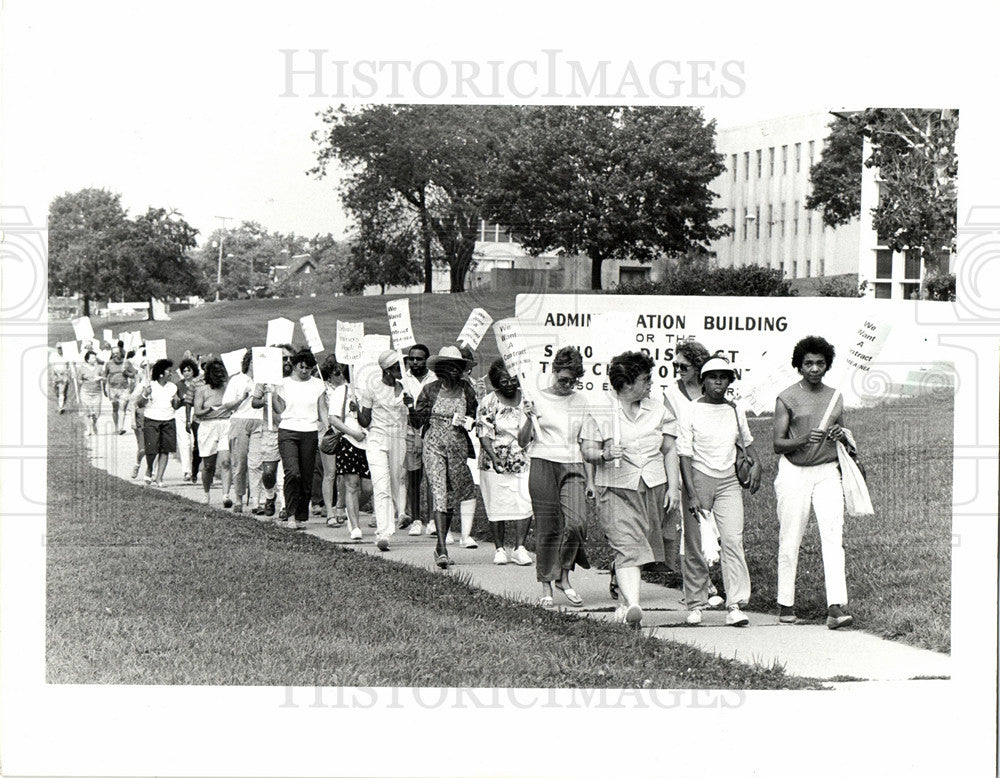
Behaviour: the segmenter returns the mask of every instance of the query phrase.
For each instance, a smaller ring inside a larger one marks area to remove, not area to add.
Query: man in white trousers
[[[380,382],[369,386],[357,386],[361,408],[358,418],[360,425],[367,429],[366,443],[367,455],[373,490],[373,501],[376,523],[376,544],[380,551],[389,550],[389,538],[394,533],[397,518],[406,512],[406,484],[405,475],[406,435],[408,408],[413,402],[412,397],[405,393],[401,384],[402,373],[397,351],[385,351],[379,356],[378,365],[382,372]]]

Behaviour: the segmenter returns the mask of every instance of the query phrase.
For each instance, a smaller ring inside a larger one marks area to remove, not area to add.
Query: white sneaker
[[[478,548],[477,542],[470,536],[461,540],[460,544],[463,548],[472,549]]]
[[[518,546],[513,552],[510,559],[514,564],[524,566],[533,564],[533,561],[527,549],[523,546]]]
[[[419,521],[414,521],[411,525],[408,532],[408,536],[419,536],[423,533],[424,529],[423,523]]]
[[[453,544],[454,540],[453,535],[450,531],[446,534],[445,544],[448,545]]]
[[[508,562],[508,556],[504,548],[498,548],[494,556],[493,563],[496,565],[506,565]]]
[[[361,528],[353,528],[350,533],[350,539],[357,541],[362,539],[363,535]]]
[[[427,523],[426,527],[425,534],[429,536],[436,536],[437,532],[436,526],[433,520]]]
[[[696,625],[701,624],[703,619],[701,610],[692,610],[688,615],[685,620],[686,624],[691,625]]]
[[[713,595],[708,598],[708,606],[711,608],[718,608],[722,606],[724,602],[724,598],[717,595]]]
[[[735,605],[730,607],[726,617],[726,624],[730,626],[743,627],[749,625],[749,619],[740,609],[738,605]]]

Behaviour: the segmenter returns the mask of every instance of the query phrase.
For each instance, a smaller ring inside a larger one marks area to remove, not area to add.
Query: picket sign
[[[81,354],[76,341],[67,341],[56,344],[62,347],[63,355],[69,362],[81,361]]]
[[[531,360],[520,324],[516,317],[511,317],[494,322],[494,333],[500,355],[509,374],[519,379],[523,396],[531,402],[535,396],[535,388],[534,379],[535,363]],[[541,434],[536,417],[532,413],[531,420],[536,436]]]
[[[268,321],[265,345],[270,346],[287,344],[291,344],[293,340],[294,326],[294,322],[283,317],[279,317]]]
[[[113,333],[111,329],[103,329],[103,341],[110,345],[114,345],[116,343],[113,339]]]
[[[854,342],[843,360],[851,369],[843,378],[836,388],[833,396],[824,413],[818,429],[827,430],[837,402],[842,395],[842,388],[850,379],[852,375],[851,371],[868,372],[875,358],[881,350],[891,331],[891,324],[866,318],[857,330]]]
[[[403,299],[388,301],[386,307],[393,347],[396,351],[398,356],[401,374],[401,383],[405,392],[415,398],[419,393],[419,384],[411,379],[406,375],[403,349],[408,349],[416,344],[411,321],[408,299]]]
[[[350,322],[338,320],[336,324],[336,334],[335,357],[339,363],[355,366],[360,363],[362,355],[362,341],[365,336],[363,322]]]
[[[146,353],[147,361],[151,363],[161,359],[167,359],[167,351],[165,339],[155,339],[146,341]]]
[[[283,379],[283,356],[280,348],[270,347],[252,347],[251,351],[254,382],[265,385],[265,403],[267,410],[268,430],[273,430],[273,412],[270,386],[282,383]]]
[[[229,376],[237,375],[241,372],[242,364],[242,360],[245,353],[245,349],[238,349],[233,351],[221,354],[221,359],[226,369]]]
[[[76,341],[83,341],[93,339],[95,335],[90,318],[85,316],[70,320],[75,334]]]
[[[461,331],[457,339],[460,344],[467,346],[473,350],[477,349],[483,338],[493,322],[493,318],[488,312],[481,308],[476,308],[471,311],[468,319]]]
[[[310,314],[299,319],[300,324],[309,347],[314,354],[318,354],[325,350],[315,320],[314,315]]]

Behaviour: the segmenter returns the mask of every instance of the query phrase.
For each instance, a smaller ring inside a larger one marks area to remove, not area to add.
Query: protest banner
[[[468,319],[460,333],[457,340],[461,345],[465,345],[474,350],[477,349],[483,338],[493,322],[493,318],[488,312],[481,308],[476,308],[471,311]]]
[[[226,369],[229,376],[233,376],[242,372],[242,360],[245,353],[245,349],[239,349],[221,354],[221,359]]]
[[[509,374],[519,379],[523,397],[531,403],[536,394],[536,370],[523,335],[520,324],[516,317],[495,321],[493,327],[499,353]],[[540,435],[537,420],[532,413],[531,419],[536,435]]]
[[[300,325],[302,329],[308,345],[314,355],[323,352],[325,349],[315,321],[314,315],[310,314],[299,319]]]
[[[71,322],[74,332],[77,341],[84,341],[94,338],[95,334],[89,317],[84,316],[76,319],[72,319]]]
[[[350,322],[338,320],[336,326],[335,358],[342,364],[353,365],[360,363],[362,354],[362,342],[364,335],[364,322]]]
[[[291,344],[293,340],[294,322],[283,317],[279,317],[268,321],[265,345],[268,346]]]
[[[148,362],[152,363],[160,359],[167,359],[167,351],[165,339],[155,339],[146,341],[146,355]]]
[[[283,371],[283,356],[281,348],[271,347],[254,347],[251,349],[253,374],[254,382],[265,386],[265,405],[267,409],[268,430],[274,429],[271,391],[271,386],[281,384],[284,378]]]

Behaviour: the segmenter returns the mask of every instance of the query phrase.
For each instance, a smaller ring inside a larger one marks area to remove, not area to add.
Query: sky
[[[631,26],[630,46],[598,39],[579,19],[569,20],[557,34],[533,33],[506,17],[490,21],[491,39],[457,46],[435,26],[423,47],[404,33],[416,10],[406,5],[389,15],[399,24],[376,35],[371,21],[352,9],[292,4],[287,13],[225,4],[176,3],[169,13],[155,3],[7,3],[4,31],[4,57],[18,67],[3,68],[5,139],[3,160],[4,202],[27,206],[34,222],[42,221],[53,196],[91,186],[117,191],[132,214],[153,206],[177,209],[205,238],[223,222],[258,221],[270,230],[310,235],[329,232],[340,238],[349,227],[337,194],[338,173],[321,180],[306,173],[315,163],[316,144],[309,135],[323,126],[316,113],[344,101],[331,96],[332,65],[324,68],[326,97],[311,97],[306,79],[292,80],[295,97],[285,96],[285,50],[294,50],[293,68],[309,65],[308,49],[323,49],[325,61],[344,60],[350,68],[363,59],[452,62],[456,58],[501,62],[505,73],[521,58],[543,66],[550,50],[564,60],[581,60],[588,73],[600,60],[635,61],[640,75],[661,59],[712,61],[713,82],[734,91],[738,84],[719,75],[724,62],[744,63],[738,74],[743,85],[738,96],[700,99],[690,76],[673,104],[698,104],[722,126],[850,103],[853,95],[778,62],[753,62],[740,36],[720,33],[718,41],[695,48],[679,30],[642,31]],[[374,99],[423,99],[408,83],[392,96],[385,88]],[[810,54],[807,41],[792,41],[786,46],[789,59]],[[508,80],[499,90],[503,102],[520,101]],[[922,93],[934,95],[933,67]],[[422,84],[432,83],[435,66],[424,70]]]

